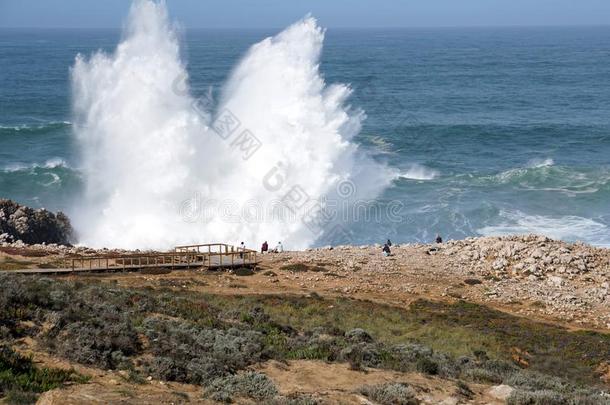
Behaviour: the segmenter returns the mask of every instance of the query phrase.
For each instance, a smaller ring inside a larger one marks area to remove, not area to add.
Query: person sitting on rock
[[[261,248],[261,252],[262,254],[267,253],[269,248],[268,245],[267,241],[266,241],[262,244]]]
[[[382,251],[385,257],[392,255],[391,254],[390,246],[386,243],[383,247]]]
[[[284,251],[283,246],[281,240],[276,246],[274,250],[275,253],[282,253]]]

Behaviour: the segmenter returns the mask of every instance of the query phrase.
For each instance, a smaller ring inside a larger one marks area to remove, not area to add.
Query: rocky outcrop
[[[61,212],[55,214],[44,209],[33,209],[19,204],[7,199],[0,199],[0,243],[7,242],[7,243],[21,241],[26,244],[35,244],[40,243],[70,245],[74,240],[74,231],[67,216]]]
[[[577,275],[608,268],[608,251],[579,243],[573,244],[552,240],[543,236],[531,235],[519,236],[470,238],[463,240],[447,242],[441,253],[453,257],[465,266],[478,273],[486,273],[499,278],[518,277],[527,277],[533,280],[549,278],[552,283],[561,286],[561,277],[572,278]]]
[[[408,297],[419,296],[439,296],[444,299],[458,299],[507,307],[523,316],[540,316],[568,323],[610,330],[610,249],[599,248],[580,243],[569,243],[535,235],[515,236],[470,238],[438,244],[408,244],[392,247],[392,256],[384,257],[381,253],[381,246],[338,246],[310,250],[306,252],[289,252],[280,259],[287,268],[296,263],[308,264],[312,270],[305,272],[289,272],[285,277],[300,283],[303,288],[311,288],[320,285],[334,285],[331,291],[342,294],[382,294]],[[326,267],[328,271],[316,271],[315,267]]]

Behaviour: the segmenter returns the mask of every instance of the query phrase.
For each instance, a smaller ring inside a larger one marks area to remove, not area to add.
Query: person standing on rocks
[[[243,259],[245,250],[245,243],[242,241],[240,244],[239,251],[240,249],[240,258]]]
[[[261,253],[263,254],[267,253],[269,248],[268,245],[267,241],[266,241],[262,244],[261,249]]]
[[[382,251],[384,256],[390,256],[391,253],[390,246],[387,242],[383,247]]]
[[[436,234],[435,242],[438,244],[439,244],[443,243],[442,236],[441,238],[440,234]]]
[[[386,243],[386,246],[387,244],[390,248],[392,245],[392,243],[390,239],[388,239]]]

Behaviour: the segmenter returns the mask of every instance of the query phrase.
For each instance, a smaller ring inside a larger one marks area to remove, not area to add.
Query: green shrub
[[[50,330],[47,336],[47,343],[56,353],[65,358],[84,364],[88,364],[107,369],[122,368],[128,368],[130,364],[129,356],[139,353],[141,348],[137,333],[132,323],[127,316],[116,314],[111,315],[102,309],[100,315],[86,320],[69,324],[62,328],[58,326]],[[65,323],[60,321],[59,325]]]
[[[241,374],[231,375],[213,380],[209,387],[204,390],[204,395],[214,400],[222,402],[232,402],[234,397],[246,397],[261,401],[271,399],[278,395],[278,391],[274,384],[266,375],[256,372],[246,372]]]
[[[417,405],[421,402],[416,398],[414,390],[406,384],[400,383],[386,383],[388,384],[383,384],[371,386],[365,386],[360,389],[360,393],[382,405]]]
[[[421,358],[417,361],[416,366],[417,371],[427,374],[431,375],[435,375],[438,374],[439,370],[439,365],[434,361],[428,358],[424,357],[422,358]]]
[[[349,331],[345,333],[345,337],[351,342],[358,343],[369,343],[373,342],[373,339],[371,335],[366,331],[360,328],[356,328]]]
[[[571,391],[573,389],[572,385],[567,383],[566,381],[559,378],[546,375],[534,371],[526,370],[519,370],[518,372],[514,372],[508,377],[504,379],[503,383],[508,385],[530,391],[538,391],[547,390],[561,392]]]
[[[563,405],[568,404],[568,400],[559,393],[549,390],[529,391],[515,390],[507,400],[507,405]]]
[[[489,359],[485,356],[477,356],[484,360],[474,361],[470,361],[463,365],[461,374],[467,379],[477,382],[486,383],[492,383],[497,384],[508,381],[509,378],[522,371],[520,368],[508,362],[504,361]]]
[[[0,346],[0,396],[7,396],[8,403],[28,403],[35,402],[36,394],[60,387],[63,383],[71,381],[76,382],[84,382],[88,379],[79,375],[72,370],[66,370],[47,368],[36,368],[31,359],[23,356],[15,352],[10,348],[5,346]]]
[[[37,393],[27,391],[23,391],[19,389],[12,389],[8,391],[5,399],[6,403],[13,405],[23,405],[32,404],[36,403],[38,397]]]
[[[203,328],[188,322],[150,318],[146,318],[143,323],[142,328],[150,343],[150,349],[154,355],[154,359],[145,365],[148,372],[162,379],[199,384],[221,377],[228,373],[233,373],[265,358],[264,356],[263,335],[256,331],[231,328],[227,330]]]
[[[480,383],[489,383],[498,384],[503,381],[502,377],[496,373],[487,369],[479,367],[472,367],[474,368],[469,368],[462,373],[463,377],[468,380]]]

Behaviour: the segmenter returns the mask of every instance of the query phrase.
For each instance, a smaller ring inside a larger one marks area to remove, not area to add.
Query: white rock
[[[514,390],[515,389],[510,386],[506,385],[502,384],[503,385],[498,385],[491,388],[488,392],[489,395],[496,399],[506,401],[510,396]]]
[[[549,284],[550,284],[556,287],[561,287],[565,282],[563,278],[558,276],[549,276],[547,280]]]

